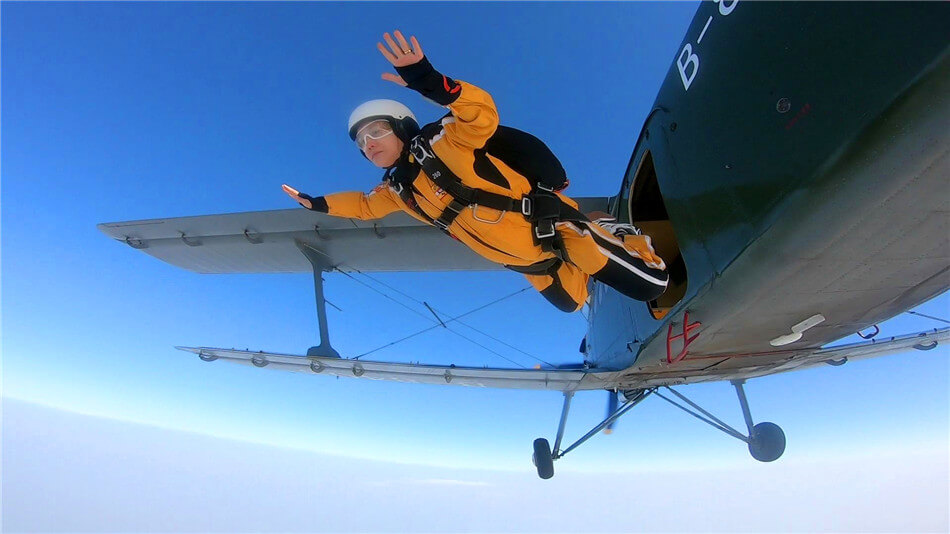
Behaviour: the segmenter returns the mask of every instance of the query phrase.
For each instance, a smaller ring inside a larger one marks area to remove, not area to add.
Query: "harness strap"
[[[460,179],[436,156],[429,143],[422,134],[414,138],[410,146],[410,152],[426,174],[437,186],[450,194],[452,200],[439,216],[432,222],[445,232],[464,207],[471,206],[482,206],[501,211],[512,211],[521,212],[524,202],[507,196],[469,187],[461,183]]]
[[[526,266],[522,266],[504,265],[508,269],[520,273],[538,275],[542,274],[553,275],[560,267],[563,262],[560,258],[554,257]]]
[[[556,252],[559,247],[556,238],[555,222],[560,220],[575,221],[587,221],[585,216],[562,202],[552,190],[540,185],[530,194],[517,199],[464,185],[461,181],[435,153],[425,136],[421,134],[413,138],[410,144],[409,151],[425,173],[437,186],[449,194],[453,198],[439,216],[433,219],[426,215],[425,218],[445,233],[464,208],[471,206],[483,206],[500,211],[521,213],[532,225],[535,239],[545,252]],[[414,200],[410,203],[405,195],[412,196],[412,192],[403,187],[398,193],[416,212],[421,212]]]
[[[387,177],[391,188],[396,192],[409,208],[429,223],[433,223],[433,219],[419,207],[413,193],[415,192],[420,194],[413,184],[409,184],[408,186],[392,180]]]

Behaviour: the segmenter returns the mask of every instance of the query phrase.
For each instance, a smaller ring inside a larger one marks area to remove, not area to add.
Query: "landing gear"
[[[749,451],[753,458],[761,462],[771,462],[779,458],[785,450],[786,440],[783,430],[776,424],[769,422],[762,422],[754,426],[748,442]]]
[[[779,458],[785,452],[786,440],[783,430],[777,425],[768,421],[754,425],[743,388],[744,380],[735,380],[730,382],[735,387],[748,431],[748,436],[742,434],[700,407],[681,394],[669,388],[668,390],[700,413],[693,411],[658,393],[659,397],[708,424],[746,443],[753,458],[762,462],[770,462]]]
[[[565,398],[553,452],[550,450],[547,439],[539,438],[534,441],[534,452],[533,459],[538,471],[539,476],[543,479],[553,478],[553,461],[562,457],[583,443],[602,430],[609,427],[616,420],[652,393],[655,389],[649,390],[638,390],[636,394],[632,394],[628,397],[625,393],[625,402],[605,419],[572,445],[561,451],[560,446],[562,440],[571,402],[574,392],[564,392]]]
[[[553,457],[548,439],[539,438],[534,441],[534,453],[532,459],[535,466],[536,466],[539,477],[543,479],[548,479],[552,478],[554,474],[553,461]]]
[[[753,423],[747,400],[743,388],[744,380],[733,380],[732,384],[736,389],[749,435],[744,435],[714,416],[671,388],[663,386],[666,390],[689,406],[684,406],[660,393],[658,387],[626,391],[622,392],[625,402],[610,413],[602,422],[565,450],[560,452],[560,445],[564,430],[573,392],[564,392],[565,398],[553,453],[547,439],[539,438],[534,441],[533,461],[542,480],[553,477],[553,461],[561,458],[601,430],[608,427],[621,416],[648,397],[654,394],[717,429],[747,443],[750,453],[754,459],[763,462],[771,462],[777,460],[784,452],[786,444],[785,434],[779,426],[771,422]]]

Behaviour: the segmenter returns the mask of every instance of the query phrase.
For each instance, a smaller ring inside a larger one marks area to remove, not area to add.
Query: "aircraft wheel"
[[[543,479],[550,479],[554,474],[552,454],[548,440],[543,438],[539,438],[534,441],[534,451],[532,459],[535,466],[536,466],[539,477]]]
[[[754,426],[748,446],[751,455],[757,460],[763,462],[771,462],[782,456],[786,446],[786,440],[783,430],[777,425],[770,422],[762,422]]]
[[[622,393],[626,401],[633,402],[638,401],[646,395],[647,391],[646,389],[633,389],[631,390],[623,390]]]

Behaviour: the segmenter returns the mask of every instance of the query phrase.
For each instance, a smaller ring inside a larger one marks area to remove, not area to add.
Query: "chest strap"
[[[419,194],[421,197],[421,192],[419,192],[413,184],[403,185],[405,184],[391,180],[389,182],[390,186],[400,197],[406,205],[427,222],[432,223],[433,219],[423,210],[419,206],[414,195]]]
[[[543,250],[556,252],[559,247],[556,238],[555,222],[559,220],[579,220],[587,218],[563,203],[553,191],[539,184],[530,194],[518,199],[466,186],[436,155],[429,142],[423,135],[414,137],[410,145],[410,153],[428,177],[440,188],[453,198],[437,218],[424,217],[444,232],[449,233],[448,228],[465,207],[484,206],[498,211],[519,213],[532,223],[534,237]],[[404,200],[412,195],[412,191],[399,191]],[[423,211],[416,206],[417,213]]]
[[[449,194],[453,198],[439,216],[433,220],[433,224],[445,232],[462,210],[470,206],[482,206],[501,211],[511,211],[524,214],[526,205],[530,209],[530,202],[526,201],[527,197],[519,200],[513,199],[507,196],[469,187],[463,184],[459,178],[435,154],[430,144],[423,135],[414,137],[410,146],[410,152],[427,176],[440,188]]]

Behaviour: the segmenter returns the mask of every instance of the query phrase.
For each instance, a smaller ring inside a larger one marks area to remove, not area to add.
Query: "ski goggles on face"
[[[366,125],[357,131],[355,141],[360,150],[364,149],[369,139],[378,140],[394,133],[390,124],[384,120],[379,120]]]

